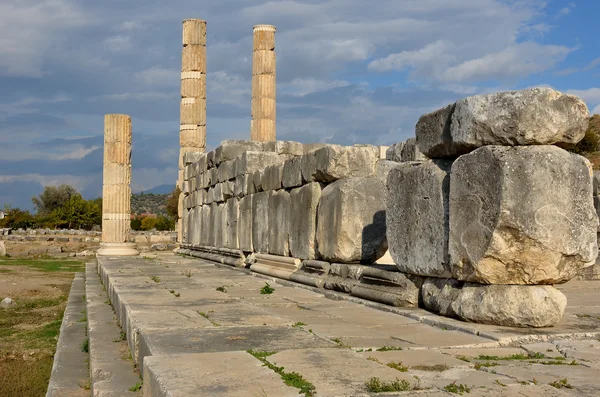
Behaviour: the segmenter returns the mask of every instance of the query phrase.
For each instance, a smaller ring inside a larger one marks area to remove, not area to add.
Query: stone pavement
[[[466,323],[434,315],[423,310],[394,308],[334,293],[260,276],[247,271],[172,255],[152,259],[134,258],[98,258],[98,269],[120,323],[126,332],[133,360],[142,372],[144,396],[353,396],[393,395],[448,396],[461,394],[473,396],[600,396],[600,281],[575,281],[560,287],[570,300],[565,316],[557,327],[545,329],[521,329]],[[275,290],[270,294],[261,294],[267,283]]]

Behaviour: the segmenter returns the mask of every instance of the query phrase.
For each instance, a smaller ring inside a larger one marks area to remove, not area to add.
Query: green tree
[[[101,224],[101,210],[97,203],[93,201],[87,201],[79,194],[74,195],[60,207],[54,210],[50,215],[56,226],[60,228],[90,229],[95,225]]]
[[[153,229],[156,227],[157,219],[158,218],[144,217],[141,222],[141,230],[148,231]]]
[[[161,215],[156,218],[156,222],[155,226],[158,231],[169,231],[174,230],[175,226],[175,221],[169,217],[163,216]]]
[[[36,220],[32,214],[28,211],[23,211],[18,208],[4,207],[8,210],[5,213],[5,218],[0,220],[0,227],[7,228],[17,229],[21,228],[24,229],[33,227],[37,226]]]
[[[142,222],[141,218],[137,216],[136,217],[132,219],[130,225],[131,229],[135,231],[139,231],[141,230]]]
[[[74,196],[79,194],[77,190],[69,185],[63,184],[59,186],[46,186],[41,194],[37,197],[32,197],[32,201],[36,209],[36,213],[40,215],[48,215],[53,211],[61,207]]]
[[[177,221],[178,217],[178,211],[179,197],[181,193],[180,187],[176,186],[167,200],[166,207],[167,214],[174,220],[172,221]]]

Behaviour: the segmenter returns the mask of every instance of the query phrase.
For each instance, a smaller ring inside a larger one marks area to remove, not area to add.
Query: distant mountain
[[[169,194],[175,189],[175,185],[165,184],[154,187],[154,188],[151,189],[142,191],[143,192],[137,192],[136,194],[144,193],[145,194]]]

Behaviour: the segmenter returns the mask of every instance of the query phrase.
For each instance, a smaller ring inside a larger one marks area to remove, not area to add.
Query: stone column
[[[179,172],[177,184],[182,190],[184,165],[183,157],[186,152],[204,152],[206,143],[206,21],[195,19],[185,19],[183,23],[183,37],[181,84],[180,129],[180,143]],[[179,219],[177,227],[178,235],[178,241],[181,242],[182,231],[181,227],[182,207],[181,202],[184,194],[181,195],[178,215]]]
[[[131,191],[130,187],[131,173],[131,142],[132,130],[130,117],[122,114],[106,114],[104,122],[104,152],[102,210],[102,239],[101,248],[97,254],[101,256],[130,256],[140,254],[136,249],[136,244],[127,242],[130,229],[130,207]]]
[[[251,120],[251,141],[276,141],[276,69],[275,36],[276,27],[271,25],[255,25],[253,31],[253,56],[252,79]]]

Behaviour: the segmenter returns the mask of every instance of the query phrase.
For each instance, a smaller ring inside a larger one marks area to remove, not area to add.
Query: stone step
[[[140,377],[133,363],[124,334],[117,322],[117,318],[110,304],[108,296],[101,283],[97,271],[97,264],[89,261],[86,265],[86,290],[90,363],[91,385],[93,397],[139,396],[141,392],[130,389],[136,389],[136,385],[141,383]]]
[[[86,362],[89,356],[87,352],[82,351],[82,345],[86,339],[86,323],[82,319],[85,315],[85,282],[83,273],[76,273],[73,280],[61,327],[46,397],[79,397],[90,396],[88,367]]]

